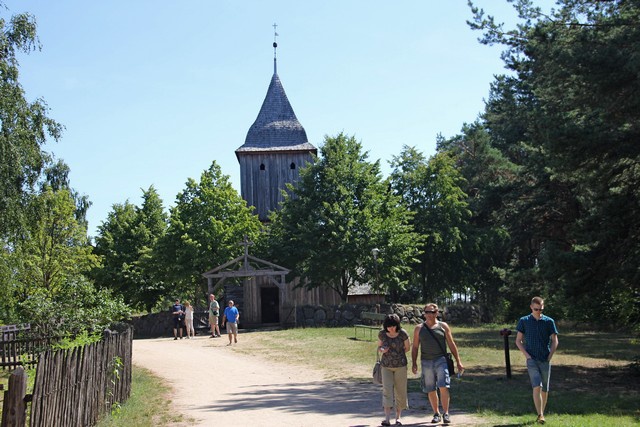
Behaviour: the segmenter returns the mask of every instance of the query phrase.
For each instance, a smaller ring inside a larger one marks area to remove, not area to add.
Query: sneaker
[[[451,423],[450,416],[448,413],[444,413],[442,419],[443,419],[443,423],[447,424]]]
[[[441,417],[439,413],[435,413],[431,421],[431,423],[440,423],[441,419]]]
[[[537,423],[541,424],[545,424],[545,419],[544,415],[539,415],[537,418]]]

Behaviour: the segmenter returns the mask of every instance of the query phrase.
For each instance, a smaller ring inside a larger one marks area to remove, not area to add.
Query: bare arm
[[[405,353],[409,351],[411,348],[411,341],[409,337],[407,337],[407,338],[404,342],[404,351]]]
[[[412,367],[412,371],[415,375],[417,372],[417,360],[419,345],[420,345],[419,336],[420,331],[424,324],[419,324],[414,330],[414,337],[411,349]]]
[[[523,353],[526,359],[530,359],[531,357],[526,350],[524,343],[524,335],[522,332],[518,331],[516,337],[516,345],[521,352]]]
[[[548,357],[548,361],[550,361],[554,354],[558,346],[558,338],[557,334],[553,334],[552,336],[551,334],[551,342],[550,353]]]
[[[461,361],[458,350],[452,335],[450,327],[445,322],[440,322],[444,329],[445,333],[445,337],[448,346],[451,351],[457,362],[457,368],[459,372],[464,371],[464,367]]]

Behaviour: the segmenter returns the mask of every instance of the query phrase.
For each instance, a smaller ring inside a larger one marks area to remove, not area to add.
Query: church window
[[[260,166],[260,170],[263,171],[265,170],[265,166],[263,162]]]
[[[296,166],[294,162],[293,161],[290,165],[290,169],[293,170],[297,169],[296,168]]]

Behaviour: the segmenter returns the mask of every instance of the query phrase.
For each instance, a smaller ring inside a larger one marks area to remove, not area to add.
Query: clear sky
[[[43,98],[50,107],[49,116],[66,126],[61,140],[46,145],[45,150],[64,160],[71,168],[71,186],[93,202],[88,215],[91,236],[115,204],[127,201],[140,205],[142,190],[154,185],[168,208],[189,177],[196,179],[215,160],[239,192],[239,167],[234,151],[241,145],[260,108],[273,73],[273,23],[278,24],[278,73],[290,102],[311,143],[319,147],[325,137],[344,132],[360,140],[372,161],[380,158],[384,175],[389,173],[388,162],[401,151],[403,145],[415,146],[428,156],[434,153],[437,134],[449,137],[458,134],[463,124],[473,122],[482,110],[494,75],[505,72],[500,56],[502,48],[481,45],[477,40],[480,35],[465,23],[472,16],[465,0],[410,0],[399,2],[371,0],[120,0],[98,1],[76,0],[6,0],[2,16],[28,11],[36,17],[42,50],[20,57],[21,81],[29,100]],[[514,17],[512,7],[503,0],[475,0],[478,5],[505,21]]]

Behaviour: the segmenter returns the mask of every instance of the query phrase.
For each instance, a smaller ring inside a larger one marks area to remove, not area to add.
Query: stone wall
[[[404,324],[417,324],[423,321],[422,315],[423,305],[383,304],[368,305],[358,304],[343,304],[334,306],[301,306],[296,308],[296,323],[288,326],[305,327],[339,327],[352,326],[356,324],[372,324],[370,320],[361,320],[360,316],[361,312],[374,312],[386,314],[396,313]],[[130,321],[134,328],[134,338],[169,337],[173,336],[173,319],[170,311],[163,312],[134,317]],[[452,324],[476,324],[492,322],[491,314],[479,306],[467,304],[460,304],[444,307],[442,319]],[[208,334],[208,321],[206,309],[197,309],[194,315],[194,325],[197,334]]]
[[[134,338],[173,337],[173,314],[167,310],[159,313],[153,313],[145,315],[132,317],[129,323],[134,327]],[[204,310],[197,310],[194,314],[194,328],[197,335],[205,334],[209,333],[208,324],[208,312]],[[186,331],[183,330],[183,335],[186,336]]]
[[[361,312],[375,312],[385,314],[396,313],[404,324],[417,324],[423,321],[422,312],[424,305],[385,304],[365,305],[344,304],[339,306],[303,306],[297,308],[296,317],[297,326],[312,327],[324,326],[329,327],[340,327],[371,323],[370,321],[360,319]],[[461,304],[444,307],[441,319],[454,324],[478,324],[492,321],[491,315],[479,305]]]

